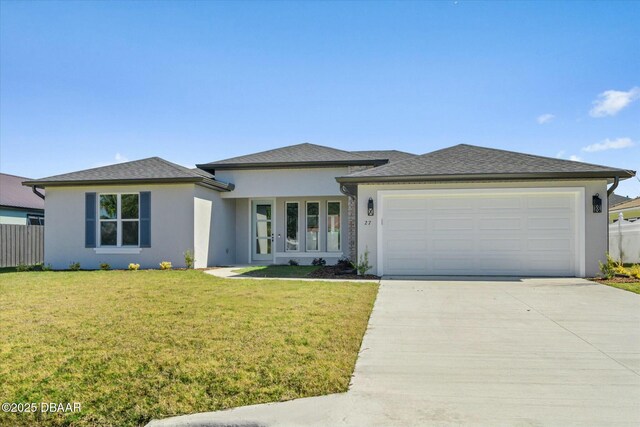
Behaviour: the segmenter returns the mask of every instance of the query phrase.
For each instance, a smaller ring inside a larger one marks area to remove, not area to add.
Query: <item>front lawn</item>
[[[188,271],[138,271],[50,272],[6,273],[0,275],[0,324],[3,328],[0,343],[0,402],[36,402],[81,403],[81,413],[64,414],[15,414],[0,412],[0,425],[37,426],[138,426],[156,418],[343,391],[347,389],[377,290],[377,284],[280,281],[274,280],[225,280],[192,270]]]
[[[598,280],[599,283],[614,287],[632,292],[637,293],[635,294],[640,294],[640,281],[636,282],[625,282],[606,280]]]
[[[320,268],[320,266],[300,266],[278,265],[269,265],[267,266],[254,266],[233,270],[232,272],[247,276],[256,277],[285,278],[305,278],[311,273]]]

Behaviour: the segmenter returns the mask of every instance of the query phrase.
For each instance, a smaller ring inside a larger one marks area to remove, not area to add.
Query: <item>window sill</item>
[[[137,254],[141,253],[142,248],[136,247],[102,247],[100,248],[94,248],[95,254]]]

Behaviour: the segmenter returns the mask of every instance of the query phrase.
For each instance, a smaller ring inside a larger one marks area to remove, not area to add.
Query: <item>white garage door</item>
[[[542,276],[582,276],[584,268],[580,260],[584,260],[583,217],[584,192],[572,188],[547,190],[518,189],[482,190],[445,190],[381,191],[378,199],[382,209],[378,247],[383,249],[378,255],[379,273],[387,275],[519,275]]]

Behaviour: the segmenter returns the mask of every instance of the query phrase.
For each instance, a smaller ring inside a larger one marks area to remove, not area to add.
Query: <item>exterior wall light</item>
[[[599,192],[592,196],[593,212],[596,213],[601,213],[602,211],[602,200],[599,196]]]
[[[368,208],[367,213],[368,211],[368,216],[374,216],[374,203],[372,198],[371,196],[368,200]]]

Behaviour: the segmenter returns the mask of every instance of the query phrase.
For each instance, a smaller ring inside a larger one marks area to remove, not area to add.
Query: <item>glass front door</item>
[[[260,261],[273,260],[273,241],[274,233],[272,220],[273,214],[273,203],[270,201],[253,201],[252,206],[253,228],[252,232],[253,260]]]

